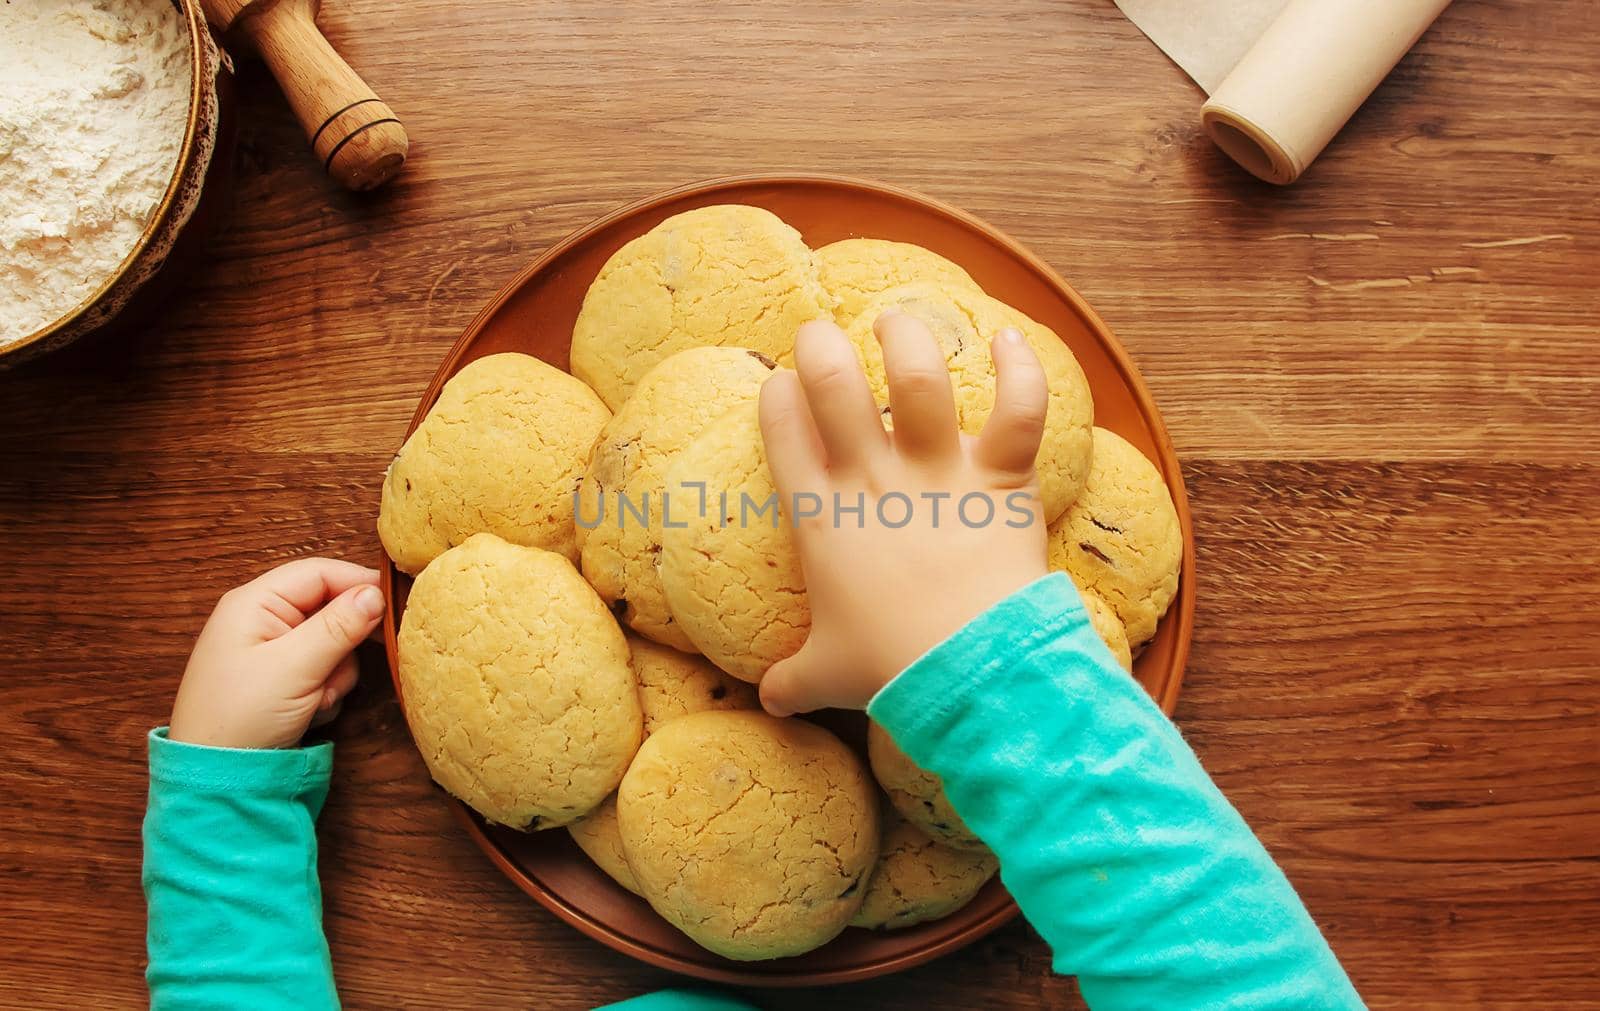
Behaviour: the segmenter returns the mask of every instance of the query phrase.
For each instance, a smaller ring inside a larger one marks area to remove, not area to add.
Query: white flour
[[[187,30],[170,0],[0,0],[0,344],[20,339],[57,320],[98,289],[133,248],[173,176],[185,132],[192,77]]]

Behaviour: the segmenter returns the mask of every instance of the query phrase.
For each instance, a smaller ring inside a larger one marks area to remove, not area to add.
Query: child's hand
[[[851,344],[832,323],[812,322],[800,328],[795,351],[797,372],[777,371],[761,390],[760,413],[769,464],[786,512],[810,493],[820,497],[820,515],[800,519],[796,532],[812,617],[810,636],[798,654],[771,667],[760,684],[763,705],[778,716],[825,707],[861,708],[893,677],[984,610],[1047,572],[1045,526],[1033,471],[1049,400],[1042,366],[1017,330],[1003,331],[991,344],[998,377],[995,408],[979,437],[959,432],[947,364],[927,327],[911,316],[891,311],[878,319],[874,329],[882,346],[894,431],[887,434]],[[848,510],[864,498],[864,516],[834,510],[835,497]]]
[[[200,634],[178,690],[170,725],[170,740],[228,748],[282,748],[296,746],[315,716],[332,718],[340,701],[355,685],[359,674],[353,650],[376,626],[384,611],[383,594],[376,588],[377,572],[348,562],[309,557],[287,563],[223,595]]]

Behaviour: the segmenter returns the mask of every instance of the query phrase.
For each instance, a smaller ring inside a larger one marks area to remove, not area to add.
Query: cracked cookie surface
[[[683,651],[696,647],[674,621],[657,571],[664,517],[665,472],[669,461],[712,421],[736,405],[755,402],[763,382],[776,366],[770,357],[743,349],[701,346],[674,354],[649,371],[599,434],[579,491],[577,537],[583,574],[624,623],[640,634]],[[685,503],[671,502],[675,516]]]
[[[749,347],[783,363],[790,360],[796,329],[807,320],[829,316],[831,303],[820,286],[812,254],[796,230],[766,210],[744,205],[714,205],[677,214],[620,248],[603,266],[587,293],[573,329],[571,356],[572,373],[591,385],[610,407],[619,407],[649,368],[680,350],[705,345]]]
[[[881,348],[873,332],[873,323],[882,312],[894,307],[925,322],[943,351],[949,370],[961,431],[974,435],[979,432],[994,406],[995,382],[990,342],[1000,330],[1011,326],[1021,330],[1046,372],[1050,401],[1037,462],[1042,505],[1047,523],[1061,514],[1081,490],[1090,468],[1093,403],[1087,379],[1073,354],[1052,330],[1005,304],[977,290],[916,283],[893,288],[876,297],[844,328],[863,364],[871,388],[880,406],[889,404]]]
[[[701,656],[689,655],[636,636],[629,638],[631,664],[637,683],[646,737],[666,721],[695,712],[715,710],[752,710],[760,708],[755,686],[726,675]],[[615,793],[587,815],[566,827],[576,843],[602,870],[628,890],[639,893],[638,886],[626,862],[617,821]]]
[[[891,806],[884,815],[879,859],[868,881],[865,898],[850,925],[881,930],[894,930],[945,917],[967,905],[998,870],[998,860],[988,851],[962,850],[942,845],[897,814]]]
[[[657,912],[701,946],[730,959],[755,960],[799,954],[822,945],[842,931],[862,903],[866,879],[879,853],[878,802],[869,778],[855,754],[828,731],[801,720],[781,720],[760,712],[701,712],[667,722],[644,743],[618,790],[618,818],[627,859],[643,895]]]
[[[1125,439],[1103,428],[1093,429],[1093,463],[1082,493],[1049,528],[1049,564],[1052,569],[1068,572],[1079,587],[1103,597],[1123,622],[1128,640],[1135,653],[1151,639],[1177,592],[1183,551],[1181,528],[1169,489],[1155,465]]]
[[[418,576],[411,591],[397,640],[404,714],[433,779],[490,821],[521,829],[559,827],[591,811],[618,785],[642,737],[642,715],[625,637],[605,606],[568,560],[555,553],[512,544],[490,534],[477,534],[439,556]]]
[[[588,461],[591,447],[611,414],[593,391],[575,378],[532,356],[505,352],[471,362],[447,382],[437,402],[402,447],[385,475],[377,529],[386,551],[402,571],[415,575],[441,553],[479,531],[492,533],[513,543],[547,549],[576,559],[572,493]]]
[[[781,509],[766,461],[756,403],[737,406],[709,426],[669,464],[666,487],[675,500],[694,504],[680,526],[663,529],[659,573],[674,620],[694,645],[720,668],[744,680],[757,683],[771,665],[797,652],[810,630],[810,613],[799,559],[788,514]],[[700,511],[699,487],[703,487],[706,509]]]
[[[851,238],[824,245],[814,252],[821,285],[833,302],[835,321],[843,326],[855,319],[878,296],[890,289],[914,282],[928,282],[944,287],[981,289],[964,269],[940,255],[915,244],[870,238]]]

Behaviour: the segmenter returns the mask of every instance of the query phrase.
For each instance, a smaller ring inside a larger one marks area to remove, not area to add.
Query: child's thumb
[[[775,664],[767,670],[760,683],[760,701],[770,715],[786,718],[798,712],[807,712],[821,707],[824,703],[816,699],[817,649],[809,638],[796,654]]]
[[[320,685],[328,676],[368,635],[383,616],[385,603],[382,592],[372,585],[349,588],[278,640],[289,653],[296,672]]]

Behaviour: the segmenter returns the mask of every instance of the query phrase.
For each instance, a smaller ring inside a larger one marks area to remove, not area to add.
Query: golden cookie
[[[638,686],[646,735],[653,733],[668,721],[697,712],[723,710],[753,710],[761,708],[756,686],[729,676],[702,657],[688,654],[644,640],[631,639],[633,668]]]
[[[986,847],[958,816],[948,800],[937,776],[922,769],[910,760],[882,727],[873,721],[868,728],[868,753],[872,773],[896,810],[911,823],[939,843],[956,849],[986,852]]]
[[[1177,591],[1183,548],[1181,528],[1169,489],[1156,467],[1125,439],[1103,428],[1093,429],[1093,465],[1081,494],[1049,528],[1049,561],[1052,569],[1068,572],[1080,588],[1094,592],[1110,604],[1126,627],[1126,637],[1135,652],[1151,639]]]
[[[766,210],[742,205],[717,205],[677,214],[622,247],[604,265],[588,291],[572,332],[571,357],[572,373],[590,384],[611,408],[619,407],[650,367],[681,350],[706,345],[747,347],[779,361],[789,360],[797,328],[804,322],[829,315],[830,304],[818,281],[812,255],[797,231]]]
[[[662,496],[667,463],[711,421],[738,404],[755,402],[762,384],[776,364],[756,351],[702,346],[677,353],[650,370],[600,433],[579,491],[577,537],[583,573],[620,619],[642,635],[684,651],[695,647],[674,622],[656,568],[665,508]]]
[[[759,702],[754,686],[730,677],[701,657],[688,655],[638,637],[630,637],[631,663],[638,687],[646,737],[666,721],[695,712],[714,710],[758,710]],[[617,824],[616,801],[614,793],[590,814],[567,826],[574,841],[601,869],[631,892],[639,890],[626,861]]]
[[[566,826],[568,833],[581,850],[607,875],[628,891],[639,894],[639,888],[631,870],[627,864],[618,826],[616,795],[613,793],[591,812]]]
[[[641,892],[658,913],[697,943],[729,959],[779,958],[814,949],[845,929],[861,903],[863,889],[878,853],[878,802],[861,761],[835,735],[802,720],[780,720],[760,712],[698,712],[665,723],[643,745],[618,790],[618,816],[624,850]]]
[[[378,530],[385,549],[401,570],[414,575],[438,555],[475,533],[490,532],[512,543],[548,549],[576,559],[572,493],[589,459],[590,449],[611,414],[591,389],[573,377],[529,355],[503,352],[470,363],[447,382],[436,404],[400,449],[383,483]]]
[[[781,720],[760,712],[701,712],[670,720],[645,741],[618,790],[618,816],[625,853],[641,892],[659,914],[703,947],[725,957],[742,960],[777,958],[813,950],[841,932],[860,906],[879,843],[877,800],[868,775],[855,754],[831,733],[803,720]]]
[[[810,613],[790,520],[781,506],[766,461],[756,403],[738,406],[712,423],[669,463],[666,486],[670,495],[687,505],[681,526],[670,525],[663,529],[659,573],[675,621],[696,647],[720,668],[746,681],[758,682],[770,665],[797,652],[809,632]]]
[[[604,605],[567,560],[552,552],[514,545],[490,534],[477,534],[439,556],[415,579],[398,636],[399,670],[405,717],[433,779],[490,821],[526,830],[563,826],[593,809],[618,785],[642,737],[642,717],[625,638]]]
[[[1093,403],[1086,377],[1071,352],[1053,331],[1001,302],[977,290],[916,283],[889,290],[875,298],[845,328],[864,365],[868,382],[881,405],[889,402],[881,350],[872,328],[880,313],[893,307],[925,321],[943,351],[950,370],[959,423],[964,432],[977,435],[993,408],[996,384],[989,343],[995,334],[1008,326],[1020,329],[1040,359],[1049,383],[1049,408],[1037,461],[1042,504],[1047,522],[1060,515],[1078,494],[1090,469]]]
[[[883,930],[894,930],[945,917],[967,905],[998,870],[998,860],[988,851],[961,850],[942,845],[889,809],[884,816],[880,857],[868,881],[865,898],[850,925]]]
[[[1089,590],[1079,590],[1093,629],[1098,634],[1121,667],[1132,673],[1132,654],[1125,627],[1112,608],[1099,594]]]
[[[699,712],[668,722],[644,743],[618,790],[618,815],[627,862],[650,906],[699,945],[730,959],[778,958],[811,951],[842,931],[856,912],[878,851],[878,802],[860,759],[833,734],[802,720],[780,720],[759,712]]]
[[[853,238],[828,244],[815,251],[817,270],[823,288],[833,301],[836,321],[843,327],[868,307],[875,297],[892,288],[915,282],[930,282],[945,288],[979,288],[966,271],[946,258],[914,244],[879,239]]]

